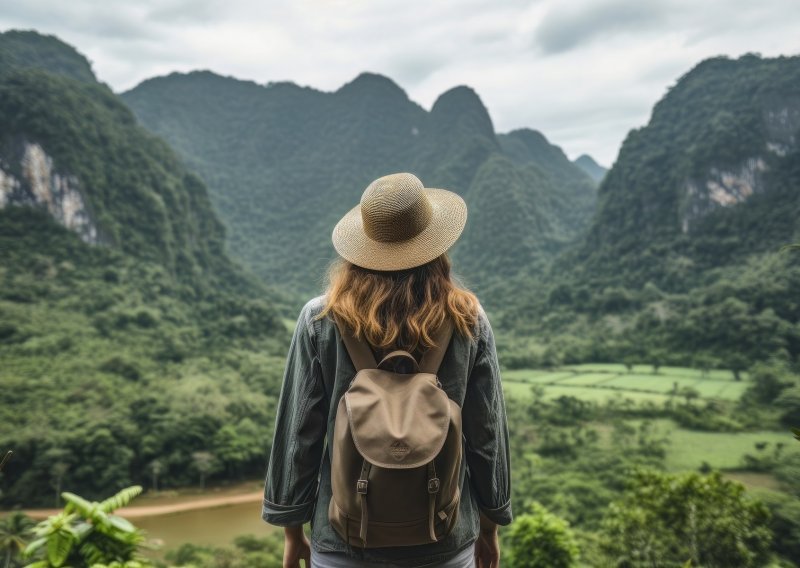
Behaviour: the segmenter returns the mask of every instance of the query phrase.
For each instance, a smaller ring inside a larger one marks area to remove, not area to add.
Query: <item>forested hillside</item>
[[[88,62],[58,40],[27,32],[0,35],[0,202],[0,447],[16,451],[0,479],[0,499],[3,503],[52,504],[56,490],[66,485],[96,497],[155,475],[174,483],[188,483],[198,475],[197,451],[214,454],[212,471],[225,470],[230,475],[260,472],[266,450],[271,405],[266,393],[277,387],[279,364],[287,343],[286,330],[271,301],[273,294],[224,255],[224,228],[211,209],[204,183],[185,168],[166,144],[137,125],[132,113],[106,86],[94,81]],[[231,454],[231,448],[244,437],[248,442],[248,452]]]
[[[719,58],[704,61],[681,78],[655,107],[648,125],[630,132],[615,163],[600,185],[597,210],[587,234],[568,250],[524,294],[525,299],[506,312],[502,326],[538,339],[539,355],[556,363],[561,360],[660,360],[737,368],[774,356],[794,358],[800,353],[800,306],[796,290],[800,289],[800,267],[796,255],[780,252],[782,246],[799,240],[800,224],[800,57],[765,59],[750,55],[734,60]],[[525,345],[518,351],[536,359]]]
[[[489,114],[476,93],[468,87],[456,87],[439,96],[429,112],[410,100],[401,88],[385,76],[365,73],[331,94],[287,83],[260,85],[201,71],[150,79],[122,96],[145,126],[167,139],[208,184],[214,203],[229,231],[230,251],[270,283],[299,292],[299,297],[318,291],[326,264],[334,255],[329,236],[336,221],[358,201],[364,188],[374,179],[391,172],[414,171],[428,187],[444,187],[463,195],[471,211],[465,235],[453,250],[459,272],[491,303],[492,287],[508,277],[541,268],[586,226],[594,203],[594,181],[538,132],[523,130],[496,136]]]

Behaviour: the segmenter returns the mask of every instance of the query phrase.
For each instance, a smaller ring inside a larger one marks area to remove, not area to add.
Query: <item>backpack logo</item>
[[[398,461],[402,461],[407,456],[410,451],[410,447],[403,442],[398,440],[391,444],[389,451],[393,458]]]

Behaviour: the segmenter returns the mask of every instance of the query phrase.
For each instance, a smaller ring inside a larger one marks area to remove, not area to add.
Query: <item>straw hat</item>
[[[361,198],[360,204],[348,212],[335,226],[332,237],[334,247],[341,256],[355,265],[370,269],[383,271],[402,270],[422,265],[434,259],[449,249],[457,240],[464,228],[467,217],[467,208],[462,198],[453,192],[442,189],[425,188],[417,177],[409,173],[397,173],[378,178],[367,187]]]

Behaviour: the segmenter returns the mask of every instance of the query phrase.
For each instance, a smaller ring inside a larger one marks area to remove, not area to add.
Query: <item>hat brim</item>
[[[448,190],[424,187],[424,191],[432,206],[432,217],[427,227],[414,237],[403,241],[384,242],[371,239],[364,231],[360,205],[353,208],[334,227],[332,238],[334,247],[340,256],[358,266],[369,269],[383,271],[403,270],[422,265],[436,258],[445,252],[457,241],[465,226],[467,218],[467,208],[463,199],[457,194]]]

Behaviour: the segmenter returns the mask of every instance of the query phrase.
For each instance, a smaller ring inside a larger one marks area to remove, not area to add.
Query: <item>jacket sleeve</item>
[[[472,490],[484,515],[499,525],[508,525],[512,520],[510,496],[510,462],[507,419],[498,361],[492,328],[483,310],[479,319],[479,334],[476,358],[468,382],[462,413],[466,448],[465,455],[467,462]]]
[[[268,523],[280,526],[300,525],[310,521],[316,500],[319,474],[327,423],[327,408],[325,402],[319,357],[308,303],[300,313],[290,346],[277,407],[275,427],[265,482],[262,512],[262,519]]]

